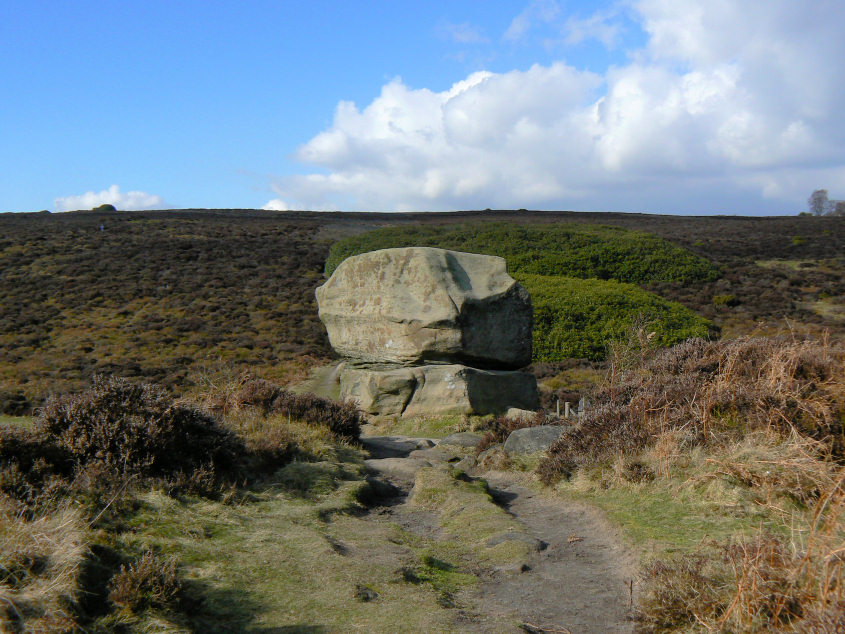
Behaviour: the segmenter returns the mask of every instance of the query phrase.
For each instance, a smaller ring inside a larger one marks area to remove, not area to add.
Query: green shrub
[[[386,228],[342,239],[331,247],[325,269],[328,276],[346,257],[388,247],[427,246],[505,257],[511,274],[520,273],[618,280],[632,283],[713,281],[719,276],[717,268],[709,261],[653,235],[610,226],[571,224],[518,225],[511,223],[487,223],[455,225],[429,225]]]
[[[709,322],[677,303],[665,300],[634,285],[602,280],[585,280],[563,277],[517,274],[517,278],[531,294],[534,310],[533,357],[534,361],[555,361],[570,357],[598,360],[606,356],[608,343],[623,339],[635,321],[645,319],[654,333],[652,343],[659,346],[667,346],[695,337],[707,337],[712,326]]]
[[[740,302],[734,295],[730,294],[726,294],[724,295],[713,295],[713,301],[714,305],[718,306],[722,305],[732,307],[737,306]]]

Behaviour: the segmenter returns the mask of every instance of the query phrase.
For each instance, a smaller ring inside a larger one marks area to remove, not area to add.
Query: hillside
[[[312,290],[323,280],[323,268],[331,245],[336,239],[387,226],[458,224],[486,220],[533,225],[556,223],[609,225],[653,234],[715,264],[721,277],[688,282],[653,279],[642,284],[645,289],[690,308],[722,328],[723,336],[785,328],[784,317],[816,332],[845,333],[842,307],[845,296],[845,218],[787,218],[694,217],[562,212],[468,212],[428,214],[391,214],[183,210],[177,211],[0,215],[0,409],[8,414],[28,411],[49,393],[78,389],[96,372],[153,380],[179,391],[190,390],[210,368],[248,368],[262,376],[283,380],[309,365],[308,358],[325,359],[332,354],[318,319]]]

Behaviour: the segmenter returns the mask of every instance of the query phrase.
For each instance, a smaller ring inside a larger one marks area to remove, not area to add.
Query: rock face
[[[496,369],[515,369],[530,364],[532,311],[528,292],[507,274],[503,258],[423,247],[380,250],[352,257],[342,262],[328,281],[316,291],[320,317],[327,329],[331,344],[342,356],[371,363],[422,364],[432,362],[460,362],[476,367]]]
[[[431,365],[384,370],[348,367],[341,372],[341,395],[357,400],[362,410],[370,414],[415,416],[422,415],[489,413],[501,411],[504,406],[535,407],[538,398],[535,378],[531,374],[520,372],[482,370],[452,363],[451,365]]]
[[[503,258],[422,247],[385,249],[352,257],[342,262],[328,281],[316,291],[320,317],[326,326],[331,344],[346,360],[337,373],[341,397],[357,399],[361,408],[370,414],[412,416],[432,414],[499,413],[511,407],[534,410],[538,403],[536,381],[531,374],[512,371],[530,363],[532,312],[529,294],[507,274]]]

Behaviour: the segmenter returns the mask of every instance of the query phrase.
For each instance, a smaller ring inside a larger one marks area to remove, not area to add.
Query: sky
[[[119,209],[184,208],[245,208],[384,211],[482,209],[538,209],[693,214],[777,215],[802,212],[813,189],[826,188],[833,199],[845,199],[845,3],[840,0],[557,0],[299,1],[239,0],[0,0],[0,211],[64,211],[111,203]]]

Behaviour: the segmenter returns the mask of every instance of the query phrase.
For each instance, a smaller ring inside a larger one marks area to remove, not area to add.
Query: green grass
[[[269,481],[253,488],[236,504],[190,497],[175,499],[154,488],[138,496],[138,503],[119,519],[119,531],[106,537],[110,545],[122,553],[152,552],[178,557],[187,594],[203,601],[200,610],[182,615],[151,608],[140,614],[113,613],[92,624],[92,631],[105,631],[123,625],[134,631],[271,631],[368,632],[407,631],[456,631],[456,610],[473,609],[469,593],[477,586],[479,567],[525,560],[528,547],[523,542],[506,541],[493,547],[485,543],[490,536],[522,530],[519,524],[491,500],[483,482],[465,482],[446,471],[428,470],[419,478],[415,496],[421,509],[436,498],[445,538],[428,538],[406,530],[380,516],[363,516],[359,500],[367,485],[360,452],[343,447],[322,461],[289,463]],[[510,625],[491,615],[493,627]]]
[[[474,577],[461,572],[446,552],[418,543],[409,546],[391,523],[366,520],[348,513],[356,508],[353,481],[324,494],[314,490],[308,499],[288,493],[283,485],[254,492],[253,502],[233,506],[196,498],[178,501],[154,490],[144,496],[140,508],[128,521],[128,529],[117,538],[125,550],[151,549],[180,557],[189,590],[205,599],[202,610],[186,624],[194,631],[237,631],[288,628],[292,631],[390,631],[400,622],[411,631],[448,631],[451,615],[437,603],[443,593],[474,582]],[[359,587],[365,587],[379,594],[372,602],[355,598]],[[139,630],[164,616],[150,612],[136,626]],[[405,569],[417,571],[417,579],[401,573]],[[434,561],[444,562],[436,572]],[[178,629],[178,623],[171,623],[169,629]]]
[[[416,477],[414,487],[408,501],[409,505],[420,507],[438,514],[440,523],[448,539],[458,544],[480,561],[498,565],[524,563],[530,555],[530,546],[522,540],[506,540],[494,545],[487,544],[489,539],[505,534],[524,534],[525,530],[521,523],[492,501],[483,480],[467,481],[459,478],[459,473],[447,467],[421,468]]]
[[[0,414],[0,425],[11,425],[26,428],[30,428],[34,419],[32,416],[12,416]]]
[[[719,541],[751,533],[762,524],[772,529],[778,525],[759,508],[743,505],[721,505],[694,492],[678,493],[675,487],[680,483],[663,481],[641,485],[619,484],[607,488],[593,487],[587,489],[568,483],[559,484],[557,490],[562,496],[582,501],[601,508],[612,522],[621,528],[645,561],[675,553],[691,552],[698,545],[710,540]]]
[[[374,421],[371,433],[382,435],[392,434],[423,438],[443,438],[454,433],[465,431],[472,431],[482,428],[493,417],[489,415],[479,416],[446,415],[408,418],[385,417]]]

